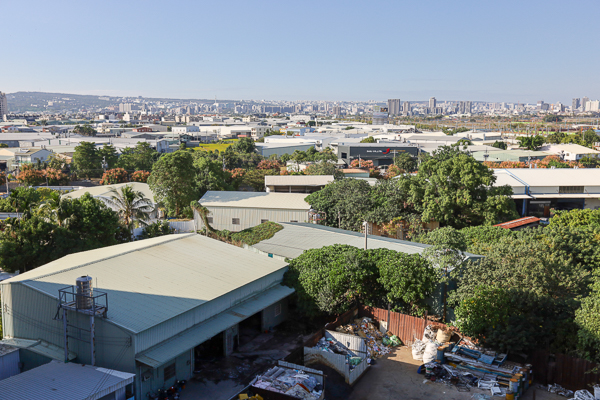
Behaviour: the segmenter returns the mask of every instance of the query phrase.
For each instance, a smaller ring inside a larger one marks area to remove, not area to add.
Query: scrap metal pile
[[[329,352],[346,356],[346,362],[349,366],[351,370],[362,361],[362,358],[358,356],[353,352],[336,340],[331,338],[328,339],[324,337],[319,340],[319,341],[315,347],[323,351]]]
[[[268,370],[265,374],[257,376],[256,380],[251,386],[267,390],[274,392],[281,393],[294,397],[306,400],[316,400],[320,398],[322,394],[323,388],[316,378],[307,374],[303,371],[276,366]]]
[[[422,340],[415,340],[413,346],[413,358],[423,360],[424,364],[419,368],[419,372],[425,374],[425,380],[443,382],[450,385],[455,385],[458,391],[468,391],[472,388],[478,388],[490,391],[492,396],[506,396],[507,393],[521,394],[531,385],[531,366],[506,362],[507,355],[484,350],[478,347],[467,339],[462,338],[455,343],[450,341],[451,332],[447,329],[428,326],[425,330]]]
[[[398,337],[389,332],[385,333],[380,332],[375,326],[371,318],[365,317],[361,319],[355,319],[353,323],[337,327],[336,331],[341,333],[359,336],[363,338],[367,347],[369,356],[370,358],[375,359],[389,353],[392,347],[399,346],[401,342]]]

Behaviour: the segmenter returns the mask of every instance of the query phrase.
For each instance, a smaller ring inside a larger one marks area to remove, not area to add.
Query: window
[[[281,314],[282,308],[281,303],[279,303],[275,305],[275,317],[279,316]]]
[[[342,159],[347,158],[347,153],[342,152],[341,155],[341,157]]]
[[[207,222],[211,224],[213,223],[213,217],[207,217]]]
[[[164,368],[164,381],[166,381],[176,376],[176,364],[174,363],[169,365]]]
[[[261,219],[261,224],[268,222],[270,221],[267,219]]]
[[[290,222],[295,223],[299,222],[296,220],[291,220]]]
[[[235,225],[240,225],[240,219],[238,218],[232,218],[232,224]]]
[[[559,194],[569,194],[580,193],[584,193],[584,187],[582,186],[559,186]]]

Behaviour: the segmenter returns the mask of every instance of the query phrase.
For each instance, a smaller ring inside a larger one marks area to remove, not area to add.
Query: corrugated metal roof
[[[19,348],[26,349],[40,355],[56,360],[60,361],[64,360],[64,348],[62,348],[41,340],[35,340],[16,338],[6,338],[0,342],[2,344],[12,346]],[[77,357],[76,353],[69,351],[69,360],[73,360]]]
[[[116,371],[91,366],[69,363],[52,362],[0,381],[0,391],[2,400],[92,400],[99,399],[133,382],[135,374]]]
[[[261,251],[289,258],[295,258],[302,254],[305,250],[311,249],[315,249],[336,244],[344,244],[360,248],[364,248],[364,234],[320,225],[301,223],[279,223],[285,228],[278,232],[271,238],[251,246]],[[368,235],[368,249],[385,248],[408,254],[421,254],[429,245],[378,236]],[[479,256],[467,254],[468,256],[478,258]]]
[[[309,194],[293,193],[278,193],[230,191],[208,191],[200,200],[201,204],[206,207],[214,206],[218,207],[249,208],[283,209],[306,210],[310,210],[310,205],[303,200]]]
[[[333,175],[265,175],[265,185],[268,186],[274,185],[295,186],[319,186],[326,185],[334,181]]]
[[[269,259],[241,248],[196,234],[179,234],[155,238],[72,254],[2,282],[0,284],[13,284],[20,282],[57,298],[59,289],[75,284],[76,278],[83,275],[92,276],[95,288],[107,292],[109,304],[108,320],[134,332],[140,332],[164,321],[284,268],[288,265],[282,261]]]
[[[278,285],[255,297],[211,319],[197,325],[137,356],[136,360],[149,366],[156,368],[177,356],[209,339],[278,301],[288,296],[294,292],[294,289],[286,286]]]
[[[136,191],[142,192],[145,197],[153,201],[154,201],[154,193],[150,190],[149,185],[145,183],[135,182],[129,182],[127,183],[118,184],[110,185],[105,185],[92,187],[88,187],[78,190],[64,194],[62,197],[74,199],[82,196],[86,193],[90,193],[91,196],[96,197],[100,196],[105,197],[111,197],[114,195],[110,192],[114,187],[118,192],[120,188],[124,186],[129,185]]]
[[[584,186],[600,186],[600,169],[594,168],[557,168],[553,169],[543,168],[516,168],[512,169],[495,169],[494,172],[499,179],[503,174],[512,174],[517,178],[525,182],[532,187]],[[497,181],[494,186],[498,186],[500,181]],[[513,186],[513,183],[506,183]]]
[[[529,216],[530,217],[525,217],[502,223],[494,225],[494,226],[503,228],[508,229],[510,229],[526,225],[540,222],[540,218]]]

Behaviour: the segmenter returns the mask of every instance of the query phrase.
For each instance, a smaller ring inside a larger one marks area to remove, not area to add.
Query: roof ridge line
[[[181,236],[168,240],[162,241],[158,243],[144,246],[137,249],[124,252],[111,256],[102,258],[89,262],[82,264],[43,275],[30,279],[26,279],[20,282],[34,281],[72,270],[90,265],[107,260],[120,256],[144,249],[146,249],[176,240],[196,234],[194,233],[190,233],[185,235],[179,234],[175,234],[173,235]],[[78,253],[72,253],[51,262],[61,260],[59,259]],[[102,248],[92,249],[93,250],[98,250]]]

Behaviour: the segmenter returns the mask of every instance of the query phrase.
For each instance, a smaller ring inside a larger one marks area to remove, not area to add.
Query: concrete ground
[[[412,358],[411,350],[408,346],[395,349],[392,353],[376,361],[355,385],[347,400],[395,400],[399,399],[410,400],[464,400],[471,399],[475,393],[481,393],[489,395],[489,391],[475,388],[471,388],[471,392],[458,392],[455,387],[439,383],[428,381],[424,383],[424,376],[417,373],[417,369],[421,362]],[[542,390],[536,389],[536,400],[564,400],[565,398]],[[533,387],[529,389],[521,399],[533,399]],[[494,397],[491,399],[502,399],[502,397]]]

